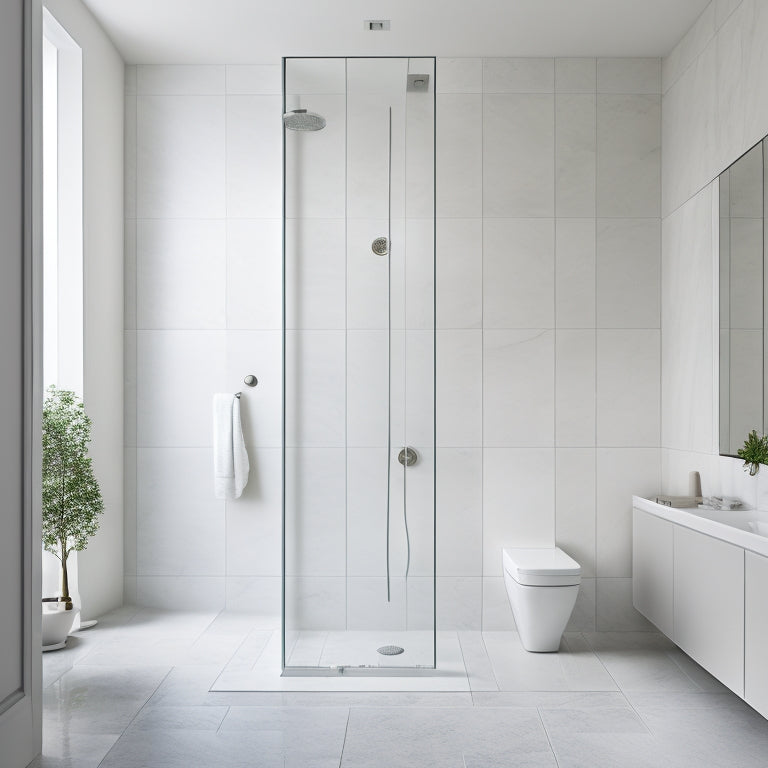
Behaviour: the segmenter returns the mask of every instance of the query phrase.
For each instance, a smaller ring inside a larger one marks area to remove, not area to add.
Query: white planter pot
[[[67,637],[79,612],[75,607],[67,611],[64,603],[53,602],[42,604],[42,650],[45,652],[59,649],[65,646]]]

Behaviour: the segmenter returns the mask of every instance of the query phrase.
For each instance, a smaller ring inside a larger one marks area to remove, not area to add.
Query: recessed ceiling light
[[[369,31],[390,31],[390,20],[364,20],[364,28]]]

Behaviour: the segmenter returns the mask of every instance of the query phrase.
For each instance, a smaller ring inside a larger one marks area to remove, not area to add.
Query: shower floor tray
[[[432,632],[409,631],[397,632],[378,631],[300,632],[287,634],[287,675],[281,675],[281,632],[274,630],[256,658],[246,658],[247,653],[254,653],[257,648],[241,649],[225,668],[210,690],[215,691],[446,691],[470,691],[469,684],[457,632],[437,632],[437,669],[427,667],[432,658]],[[394,656],[383,656],[376,649],[385,645],[403,646],[404,653]]]

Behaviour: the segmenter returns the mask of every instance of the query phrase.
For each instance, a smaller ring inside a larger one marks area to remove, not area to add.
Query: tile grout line
[[[541,707],[537,705],[536,710],[537,714],[552,754],[555,761],[556,766],[560,765],[556,754],[551,742],[550,735],[548,731],[544,722],[543,717],[541,713]]]
[[[122,730],[117,738],[110,748],[98,764],[98,766],[102,766],[109,755],[128,730],[133,724],[144,709],[170,675],[172,671],[176,668],[176,665],[171,665],[171,667],[144,702],[139,708],[127,724]]]
[[[347,719],[345,727],[344,740],[343,740],[341,753],[339,759],[339,768],[341,768],[343,761],[344,751],[346,744],[349,728],[349,724],[351,717],[352,706],[349,706],[348,709]]]

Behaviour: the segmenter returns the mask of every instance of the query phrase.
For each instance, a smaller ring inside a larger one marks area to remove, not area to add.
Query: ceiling
[[[396,55],[427,56],[666,56],[704,9],[710,0],[84,0],[129,63],[277,63],[282,56]],[[364,19],[391,19],[390,32],[365,31]]]

